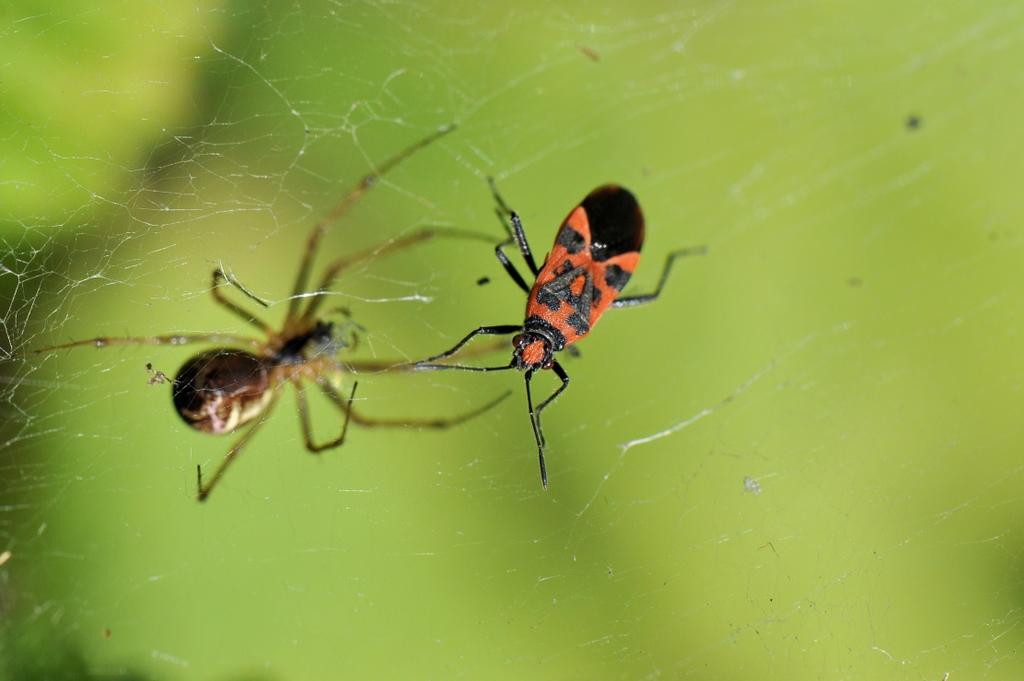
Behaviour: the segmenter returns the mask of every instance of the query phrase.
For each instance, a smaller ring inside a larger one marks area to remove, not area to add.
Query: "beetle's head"
[[[527,370],[550,369],[553,363],[554,347],[552,340],[540,332],[529,330],[516,335],[513,339],[513,351],[512,366],[520,370]]]

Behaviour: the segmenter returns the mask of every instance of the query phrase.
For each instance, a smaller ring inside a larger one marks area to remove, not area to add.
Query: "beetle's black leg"
[[[670,253],[667,257],[656,289],[653,293],[623,297],[619,298],[612,302],[611,307],[617,308],[638,306],[652,302],[658,298],[667,279],[674,261],[680,257],[705,254],[707,250],[706,246],[700,246],[696,247],[683,249]]]
[[[497,371],[511,368],[511,365],[496,367],[474,367],[462,365],[435,364],[438,360],[442,360],[454,355],[472,339],[478,335],[505,335],[518,332],[522,329],[522,325],[499,325],[497,326],[482,326],[469,333],[453,347],[444,352],[419,361],[412,364],[413,370],[429,370],[458,369],[472,371]]]
[[[546,444],[541,425],[541,412],[565,390],[569,383],[569,377],[556,360],[551,367],[563,383],[534,410],[530,385],[533,372],[529,370],[525,373],[525,379],[529,411],[538,449],[538,455],[542,485],[545,490],[547,486],[547,473],[544,455]]]
[[[501,196],[492,177],[487,177],[493,197],[498,205],[499,215],[506,229],[516,242],[523,257],[532,274],[536,276],[539,272],[526,237],[520,218],[507,204]],[[508,215],[512,223],[511,230],[504,219],[504,215]]]

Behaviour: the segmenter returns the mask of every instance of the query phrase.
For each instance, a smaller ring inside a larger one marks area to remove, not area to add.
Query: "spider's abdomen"
[[[226,434],[255,418],[264,411],[272,396],[268,361],[241,350],[215,349],[194,356],[181,367],[173,382],[172,397],[175,408],[183,420],[192,427],[211,434]]]

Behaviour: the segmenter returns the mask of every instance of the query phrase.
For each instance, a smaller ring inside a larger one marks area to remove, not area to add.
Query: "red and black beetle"
[[[538,450],[542,485],[547,488],[547,474],[544,456],[545,442],[540,421],[541,412],[568,386],[569,377],[554,356],[588,334],[606,309],[641,305],[658,299],[676,257],[706,252],[704,247],[678,250],[668,255],[655,291],[649,294],[618,297],[638,264],[645,231],[644,218],[634,194],[620,186],[609,184],[594,189],[569,213],[558,231],[553,247],[540,268],[536,265],[518,215],[504,203],[492,181],[491,186],[503,223],[507,214],[511,220],[510,237],[495,248],[495,254],[511,278],[528,296],[525,320],[521,325],[480,326],[448,350],[415,363],[416,370],[458,370],[484,372],[518,369],[524,372],[528,406]],[[475,336],[513,334],[513,357],[508,365],[489,367],[436,363],[454,355]],[[551,369],[561,380],[561,385],[534,409],[530,386],[532,375],[540,369]],[[531,288],[502,250],[514,241],[536,280]]]

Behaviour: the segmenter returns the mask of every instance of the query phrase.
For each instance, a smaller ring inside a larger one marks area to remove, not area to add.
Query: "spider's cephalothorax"
[[[344,348],[347,344],[335,338],[333,330],[333,323],[317,320],[310,330],[287,339],[274,354],[274,364],[301,364],[310,360],[312,355],[318,355],[332,353]]]
[[[40,352],[87,345],[102,348],[118,345],[179,345],[207,342],[221,346],[198,354],[184,363],[172,383],[172,401],[177,412],[188,425],[204,433],[225,434],[251,424],[229,449],[211,477],[204,483],[201,468],[197,470],[198,500],[204,501],[269,414],[287,385],[295,389],[298,414],[306,448],[314,453],[339,446],[345,441],[349,421],[366,426],[449,428],[489,409],[509,393],[453,418],[384,419],[362,416],[353,406],[356,382],[347,397],[337,391],[333,380],[341,371],[376,372],[409,367],[399,361],[341,361],[336,354],[348,346],[345,323],[336,334],[332,324],[318,319],[318,313],[336,279],[345,269],[441,236],[492,241],[489,237],[456,229],[426,226],[359,252],[338,257],[329,262],[314,289],[308,289],[312,264],[329,226],[347,213],[384,174],[417,151],[455,129],[447,125],[385,161],[368,174],[308,233],[283,325],[275,328],[223,294],[222,284],[230,284],[265,307],[269,305],[252,294],[220,268],[213,272],[211,292],[217,303],[264,334],[260,339],[232,333],[183,333],[137,337],[103,337],[51,346],[36,351]],[[305,393],[307,384],[313,384],[343,415],[340,435],[324,442],[315,441]],[[164,374],[157,371],[149,382],[155,385]]]

